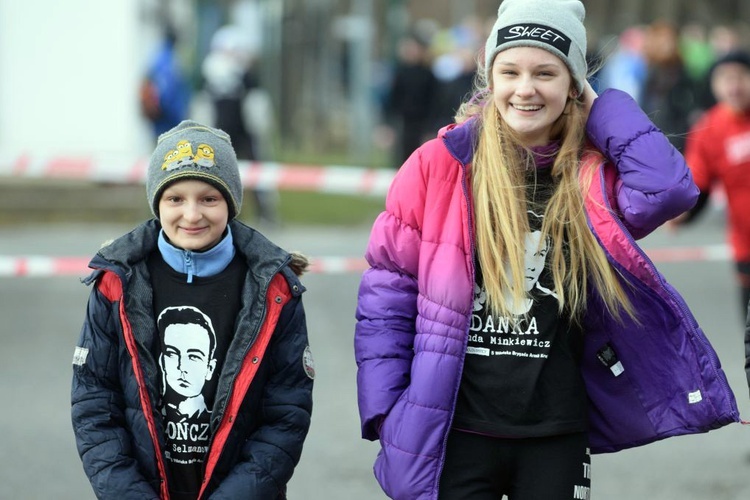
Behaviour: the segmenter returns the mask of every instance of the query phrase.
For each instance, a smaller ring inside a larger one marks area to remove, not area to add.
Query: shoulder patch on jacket
[[[314,362],[311,350],[309,345],[305,347],[302,358],[302,362],[305,373],[310,379],[315,380],[315,371]]]
[[[89,350],[90,349],[78,346],[75,349],[72,364],[78,366],[82,366],[85,364],[88,354]]]

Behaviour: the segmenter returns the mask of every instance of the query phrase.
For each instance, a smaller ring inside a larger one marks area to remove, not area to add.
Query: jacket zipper
[[[468,335],[471,319],[470,314],[466,326],[465,337],[463,343],[462,355],[458,373],[458,379],[453,392],[451,403],[451,408],[445,434],[443,438],[443,442],[438,473],[434,484],[433,491],[437,498],[439,487],[440,477],[444,468],[447,451],[447,443],[454,418],[458,394],[460,390],[460,384],[468,343]],[[473,209],[467,183],[467,168],[465,164],[453,155],[444,138],[446,148],[461,166],[462,172],[462,179],[461,183],[463,192],[467,205],[467,218],[470,246],[471,263],[470,266],[472,283],[476,278],[476,273],[474,261],[475,244],[473,230]]]
[[[622,221],[612,208],[609,198],[607,194],[605,173],[602,164],[596,167],[599,171],[601,188],[605,205],[613,215],[614,214],[613,218],[628,240],[634,250],[649,264],[650,268],[657,272],[650,273],[656,277],[661,288],[665,292],[671,297],[678,306],[680,312],[685,319],[692,319],[689,326],[691,334],[699,339],[710,359],[713,372],[717,375],[716,366],[720,363],[717,355],[704,335],[697,335],[699,327],[692,314],[684,301],[680,296],[676,295],[666,286],[666,282],[644,250],[639,246]],[[716,378],[719,382],[729,400],[733,400],[733,395],[724,377],[716,376]]]
[[[184,253],[184,260],[185,266],[187,273],[187,283],[193,283],[193,276],[194,272],[193,265],[194,261],[193,259],[192,252],[187,249]]]
[[[275,276],[280,273],[284,266],[288,264],[290,260],[288,257],[271,275],[271,276],[264,284],[261,295],[263,297],[262,304],[262,313],[261,318],[246,347],[241,358],[244,364],[245,358],[255,342],[267,318],[267,312],[266,301],[269,290],[270,284]],[[228,391],[228,395],[218,413],[221,416],[215,429],[212,429],[204,461],[209,457],[214,441],[215,431],[219,429],[225,417],[226,408],[231,398],[231,394],[233,393],[236,380],[236,375],[233,379]],[[205,476],[205,471],[202,480],[202,484],[206,483],[210,478]],[[241,365],[237,372],[240,373]]]

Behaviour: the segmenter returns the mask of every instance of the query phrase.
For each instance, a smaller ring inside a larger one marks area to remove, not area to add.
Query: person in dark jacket
[[[437,81],[428,62],[429,49],[426,42],[416,35],[407,35],[399,42],[397,63],[385,107],[386,115],[395,122],[397,140],[395,160],[400,163],[406,160],[427,138],[431,125],[432,108],[437,88]]]
[[[211,42],[211,49],[201,67],[205,89],[212,103],[214,118],[214,125],[229,135],[239,160],[256,161],[260,158],[261,144],[258,136],[246,116],[245,106],[249,95],[260,88],[259,75],[256,66],[256,57],[249,47],[246,36],[241,28],[232,24],[221,27],[214,35]],[[276,192],[256,187],[249,192],[256,217],[260,222],[274,224],[278,222]]]
[[[660,129],[666,134],[672,143],[680,152],[684,152],[685,138],[692,123],[705,107],[700,89],[692,79],[684,62],[679,43],[679,33],[672,24],[657,20],[646,28],[643,51],[647,65],[646,75],[642,90],[641,101],[643,109]]]
[[[148,122],[155,140],[163,133],[174,127],[187,117],[189,111],[191,92],[189,83],[177,54],[177,31],[169,25],[165,30],[164,36],[146,71],[139,90],[141,109],[142,113]]]
[[[84,283],[93,286],[73,361],[72,424],[84,469],[98,498],[139,499],[283,499],[310,425],[314,371],[301,295],[305,289],[299,279],[308,264],[305,256],[285,252],[253,229],[236,220],[243,196],[236,156],[228,136],[223,131],[185,120],[176,127],[160,136],[148,168],[146,192],[155,217],[101,248],[90,262],[93,271]]]

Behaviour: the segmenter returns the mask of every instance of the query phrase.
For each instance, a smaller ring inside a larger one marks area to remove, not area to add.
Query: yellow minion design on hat
[[[158,218],[158,201],[162,192],[170,183],[183,179],[197,179],[211,184],[221,191],[228,203],[230,220],[237,216],[242,206],[243,188],[235,153],[228,135],[221,130],[192,121],[186,120],[159,137],[156,147],[150,159],[146,183],[147,196],[153,213]]]

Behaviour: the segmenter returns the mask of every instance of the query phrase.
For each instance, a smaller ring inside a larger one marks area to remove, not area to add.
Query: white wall
[[[117,153],[140,154],[149,153],[150,146],[148,132],[137,108],[137,86],[155,39],[154,29],[147,27],[140,29],[143,4],[137,0],[0,0],[0,147],[5,152],[35,151],[57,154]]]

